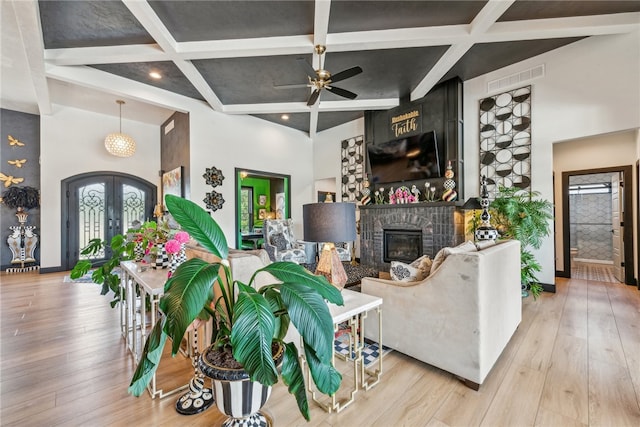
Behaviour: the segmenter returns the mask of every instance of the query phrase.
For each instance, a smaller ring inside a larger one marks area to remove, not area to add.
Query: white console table
[[[354,377],[353,386],[348,398],[340,400],[334,394],[327,403],[326,397],[322,400],[316,394],[316,390],[311,387],[312,381],[310,372],[307,366],[307,383],[313,399],[328,412],[339,412],[354,401],[356,393],[361,389],[368,390],[379,382],[382,371],[382,340],[381,336],[382,324],[381,310],[382,298],[353,291],[343,288],[342,293],[344,303],[343,307],[332,304],[328,304],[334,326],[334,333],[339,332],[339,325],[346,322],[348,329],[340,331],[349,334],[350,350],[353,357],[345,357],[346,361],[352,364]],[[380,355],[375,363],[375,367],[369,368],[365,367],[362,352],[364,345],[364,320],[372,309],[376,311],[378,318],[378,344],[380,351]],[[332,360],[335,366],[336,354],[334,350]]]
[[[125,261],[120,264],[121,268],[121,330],[127,347],[134,357],[135,363],[139,363],[146,339],[151,327],[155,324],[159,314],[159,301],[164,293],[164,286],[167,280],[168,270],[164,269],[153,269],[147,264],[142,264],[131,261]],[[166,392],[157,388],[156,375],[155,373],[148,387],[149,392],[152,398],[158,397],[162,398],[180,391],[186,388],[189,384],[185,384]],[[148,299],[150,303],[149,311],[145,302]]]

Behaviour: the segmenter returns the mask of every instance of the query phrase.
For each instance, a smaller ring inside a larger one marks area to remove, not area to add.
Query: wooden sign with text
[[[400,114],[395,115],[390,118],[390,129],[394,140],[402,137],[421,132],[422,130],[422,106],[415,106],[409,110],[401,112]]]

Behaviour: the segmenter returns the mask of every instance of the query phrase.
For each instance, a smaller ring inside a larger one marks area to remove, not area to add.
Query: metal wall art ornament
[[[7,160],[7,163],[11,165],[13,165],[18,168],[22,168],[22,167],[26,162],[28,160],[24,159],[17,159],[15,160]]]
[[[25,144],[10,135],[8,135],[8,142],[10,146],[25,146]]]
[[[341,159],[342,181],[342,202],[356,201],[360,201],[364,195],[363,191],[366,178],[365,161],[364,153],[365,149],[364,139],[361,135],[341,141]]]
[[[207,209],[214,211],[221,209],[225,201],[222,195],[216,191],[212,191],[207,193],[203,201],[206,205]]]
[[[494,199],[498,185],[529,190],[531,185],[531,86],[527,86],[480,100],[479,108],[480,120],[480,163],[481,175],[486,176],[489,196]]]
[[[217,186],[222,185],[222,181],[225,179],[221,171],[215,167],[210,167],[212,168],[207,168],[203,176],[205,179],[207,185],[211,185],[213,187]]]
[[[2,181],[5,188],[9,188],[10,186],[14,184],[18,184],[24,181],[24,178],[20,177],[15,177],[11,175],[5,175],[4,173],[0,173],[0,181]]]

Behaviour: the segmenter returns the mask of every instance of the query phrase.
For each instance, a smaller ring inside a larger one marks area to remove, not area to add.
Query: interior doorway
[[[235,173],[236,207],[236,249],[255,249],[261,246],[263,237],[262,228],[265,219],[290,218],[290,175],[286,175],[268,172],[236,168]]]
[[[61,266],[68,271],[82,258],[81,251],[91,240],[97,238],[109,242],[114,235],[126,233],[134,221],[143,222],[152,217],[156,199],[157,187],[147,181],[134,176],[115,172],[99,172],[73,176],[62,181],[62,226],[61,231],[62,253]],[[104,252],[91,260],[97,266],[111,257],[108,246]]]
[[[632,195],[632,170],[630,166],[563,172],[562,181],[564,261],[565,273],[570,277],[574,277],[579,268],[588,268],[585,266],[609,266],[609,270],[616,280],[630,284],[634,282]]]

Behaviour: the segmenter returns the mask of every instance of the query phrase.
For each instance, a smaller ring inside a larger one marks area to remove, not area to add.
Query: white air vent
[[[174,124],[175,126],[174,120],[172,120],[165,126],[164,133],[166,136],[170,131],[174,129]]]
[[[488,86],[487,89],[488,93],[492,93],[509,88],[522,83],[539,78],[544,77],[545,73],[545,68],[544,64],[542,64],[532,68],[495,80],[488,82]]]

